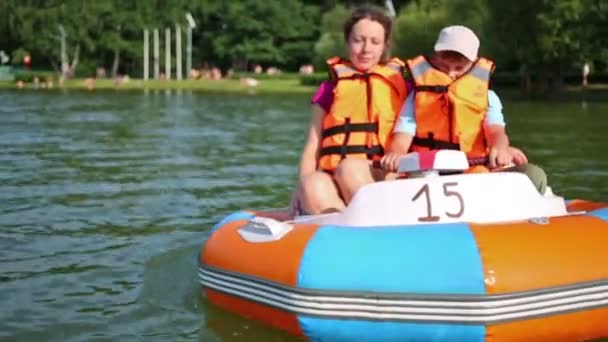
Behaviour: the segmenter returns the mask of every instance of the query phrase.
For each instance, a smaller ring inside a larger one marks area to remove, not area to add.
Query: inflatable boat
[[[462,174],[469,166],[465,155],[456,151],[441,151],[432,155],[413,153],[400,160],[399,171],[410,174],[409,178],[375,183],[361,188],[343,211],[329,214],[300,216],[282,222],[274,212],[239,211],[231,214],[214,226],[199,255],[199,277],[206,299],[221,307],[312,341],[586,341],[608,336],[608,204],[579,200],[568,201],[549,192],[541,196],[524,174],[505,172]]]

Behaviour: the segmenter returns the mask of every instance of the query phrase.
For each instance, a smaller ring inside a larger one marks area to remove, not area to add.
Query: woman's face
[[[385,36],[385,31],[383,26],[378,22],[365,18],[358,21],[353,27],[347,42],[347,46],[350,60],[355,67],[361,71],[368,71],[378,64],[386,47]]]

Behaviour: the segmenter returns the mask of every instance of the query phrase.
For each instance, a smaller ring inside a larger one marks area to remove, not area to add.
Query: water
[[[308,96],[208,95],[171,91],[143,93],[107,92],[10,92],[0,93],[0,304],[0,341],[105,341],[109,340],[232,341],[294,341],[290,337],[214,307],[203,298],[196,278],[196,257],[209,228],[223,216],[238,209],[286,206],[295,180],[296,168],[309,116]],[[605,133],[608,129],[608,103],[594,102],[533,103],[505,102],[509,131],[513,144],[524,148],[532,161],[545,167],[553,190],[567,197],[608,201],[608,146]]]

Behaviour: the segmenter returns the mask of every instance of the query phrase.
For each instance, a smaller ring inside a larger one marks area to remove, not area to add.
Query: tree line
[[[313,63],[318,69],[324,69],[324,61],[330,56],[344,54],[342,25],[353,6],[369,3],[384,8],[388,1],[290,0],[253,0],[231,1],[209,0],[2,0],[0,4],[0,50],[7,52],[15,64],[20,64],[24,55],[30,54],[33,67],[61,70],[62,59],[77,76],[90,76],[98,66],[117,72],[141,77],[143,61],[143,30],[156,28],[160,30],[186,24],[185,14],[190,13],[196,22],[193,38],[193,67],[216,66],[223,70],[250,70],[253,65],[272,66],[288,71],[297,71],[302,64]],[[440,27],[451,24],[464,24],[475,30],[481,38],[481,53],[497,61],[498,70],[516,73],[529,82],[559,83],[567,74],[580,73],[583,63],[589,63],[594,73],[608,72],[608,0],[392,0],[396,12],[391,53],[404,59],[423,53],[430,53]],[[60,40],[65,32],[65,54],[61,57]],[[162,60],[164,42],[160,42]]]

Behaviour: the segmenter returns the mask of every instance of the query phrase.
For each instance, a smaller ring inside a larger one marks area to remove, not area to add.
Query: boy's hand
[[[494,146],[490,148],[489,155],[489,164],[490,168],[502,167],[507,166],[513,163],[514,157],[509,147],[496,147]]]
[[[396,172],[398,168],[400,158],[404,155],[398,153],[390,152],[383,156],[381,160],[380,161],[380,167],[386,171],[392,172]]]
[[[509,147],[510,153],[512,154],[513,158],[513,162],[517,165],[525,164],[529,162],[528,161],[527,157],[522,150],[519,149],[514,147]]]

